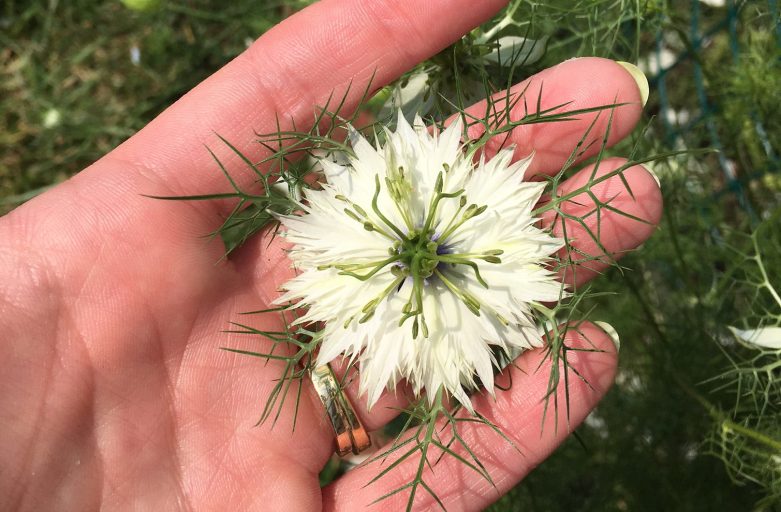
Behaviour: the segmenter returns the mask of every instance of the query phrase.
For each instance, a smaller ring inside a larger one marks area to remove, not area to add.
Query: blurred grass
[[[740,325],[758,318],[748,289],[737,279],[745,259],[733,249],[744,248],[746,234],[775,219],[781,197],[781,179],[777,152],[781,146],[781,117],[777,116],[781,94],[778,5],[773,1],[728,2],[721,8],[697,1],[625,0],[521,1],[518,18],[531,23],[515,32],[533,38],[550,37],[544,58],[523,72],[530,72],[578,55],[596,55],[643,63],[652,82],[645,134],[635,136],[643,151],[711,147],[721,151],[698,158],[683,158],[655,167],[662,181],[666,213],[660,230],[642,249],[621,261],[631,272],[612,270],[596,284],[599,291],[615,292],[615,298],[594,300],[596,320],[610,321],[622,336],[621,364],[616,386],[578,433],[580,440],[572,439],[490,510],[674,511],[751,510],[767,492],[762,481],[751,483],[728,473],[719,459],[712,456],[707,440],[718,425],[701,401],[733,417],[734,392],[706,382],[729,368],[725,352],[740,354],[726,336],[726,325]],[[27,196],[80,170],[117,145],[205,77],[242,51],[251,40],[306,2],[267,2],[240,0],[230,3],[202,0],[162,2],[159,8],[144,12],[132,11],[118,2],[6,0],[0,14],[0,214]],[[773,250],[764,256],[779,276],[781,253]],[[772,502],[758,509],[776,510]]]
[[[211,1],[162,2],[159,8],[146,12],[132,11],[117,1],[106,2],[93,0],[45,1],[9,0],[0,9],[0,122],[3,127],[0,139],[0,213],[25,197],[26,193],[62,180],[90,164],[136,131],[199,82],[244,50],[253,39],[292,12],[303,1],[267,2],[244,1],[223,3]]]

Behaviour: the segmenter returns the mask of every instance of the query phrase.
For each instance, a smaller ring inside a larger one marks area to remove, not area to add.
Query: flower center
[[[409,271],[410,275],[426,279],[432,276],[440,263],[440,255],[445,251],[442,251],[443,247],[434,240],[431,232],[423,233],[412,231],[402,242],[398,244],[397,252],[400,258],[399,263]]]
[[[472,313],[479,316],[481,304],[446,268],[461,265],[471,268],[479,284],[488,288],[480,273],[477,260],[495,264],[501,263],[499,256],[504,252],[498,249],[475,253],[452,253],[446,245],[447,240],[466,223],[484,212],[488,206],[468,205],[463,189],[452,192],[444,192],[444,174],[440,170],[422,227],[416,229],[412,224],[404,195],[392,181],[386,181],[388,192],[406,225],[407,232],[392,222],[380,209],[378,205],[381,187],[379,176],[375,176],[375,191],[371,205],[375,218],[370,217],[364,209],[344,196],[339,195],[335,198],[346,203],[351,207],[343,209],[346,215],[363,225],[364,229],[377,233],[392,242],[387,259],[365,263],[343,263],[324,265],[319,269],[336,268],[341,275],[348,275],[363,281],[370,279],[383,269],[389,267],[394,279],[384,290],[362,308],[361,316],[355,315],[346,321],[345,328],[357,317],[359,323],[367,322],[373,316],[378,305],[392,294],[400,290],[405,281],[411,281],[411,292],[403,308],[399,326],[411,318],[413,338],[417,338],[419,331],[428,338],[428,331],[423,306],[424,288],[433,276],[463,302]],[[439,206],[442,200],[458,200],[459,207],[446,225],[437,227],[442,232],[435,232],[435,223]],[[445,172],[449,172],[449,166],[443,166]],[[403,177],[403,171],[399,168],[399,175]]]

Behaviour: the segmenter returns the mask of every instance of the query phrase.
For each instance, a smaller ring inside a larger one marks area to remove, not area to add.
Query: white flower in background
[[[131,62],[134,65],[139,65],[141,62],[141,51],[138,45],[133,45],[130,49],[129,53]]]
[[[61,123],[62,119],[62,114],[58,109],[54,108],[50,108],[44,113],[43,118],[43,126],[48,129],[53,128],[57,126]]]
[[[326,364],[342,354],[359,362],[361,393],[368,393],[369,407],[376,402],[385,388],[394,389],[399,379],[407,379],[417,395],[426,390],[432,399],[440,387],[471,410],[467,390],[476,388],[477,380],[492,391],[496,348],[507,352],[541,345],[541,336],[533,317],[531,301],[558,301],[562,287],[545,263],[563,244],[537,227],[531,212],[544,190],[544,183],[522,181],[532,157],[511,164],[512,150],[508,148],[489,160],[475,163],[461,148],[462,123],[457,121],[441,133],[429,133],[418,116],[412,128],[399,111],[397,130],[386,132],[386,143],[376,148],[353,130],[349,141],[354,152],[343,166],[330,160],[321,161],[327,181],[320,190],[305,190],[301,214],[281,217],[289,241],[294,245],[289,256],[300,273],[283,287],[288,291],[277,302],[309,308],[298,323],[325,322],[317,364]]]
[[[755,329],[748,329],[744,330],[733,327],[729,327],[735,337],[744,342],[757,347],[772,349],[776,350],[781,349],[781,327],[774,327],[763,327]]]
[[[547,36],[537,40],[516,36],[504,36],[496,39],[495,43],[496,47],[484,57],[486,61],[496,64],[511,65],[529,65],[534,63],[541,59],[544,55],[547,43]]]
[[[485,87],[479,76],[470,76],[469,73],[460,75],[461,82],[461,92],[448,88],[453,81],[447,78],[442,79],[443,70],[446,75],[450,72],[442,69],[439,65],[429,63],[417,68],[393,86],[380,90],[374,98],[383,102],[378,115],[378,119],[390,119],[400,108],[409,121],[417,114],[427,114],[435,107],[438,95],[448,98],[464,95],[475,101],[485,98]],[[476,29],[473,33],[472,45],[482,51],[468,52],[463,55],[458,55],[459,65],[464,69],[501,65],[506,67],[529,66],[537,62],[544,56],[547,45],[548,36],[532,39],[514,35],[498,36],[501,31],[513,25],[521,27],[513,18],[518,4],[507,10],[504,17],[489,30]]]
[[[430,83],[430,74],[424,69],[419,69],[409,75],[406,80],[397,83],[394,87],[390,88],[378,116],[379,119],[390,119],[399,109],[404,113],[406,118],[412,119],[415,114],[426,114],[433,108],[437,93],[431,91]]]

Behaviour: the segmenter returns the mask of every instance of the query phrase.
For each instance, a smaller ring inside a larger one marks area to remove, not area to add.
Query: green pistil
[[[385,178],[385,182],[389,195],[393,201],[408,230],[411,231],[414,229],[412,220],[407,207],[412,190],[411,184],[406,180],[404,168],[400,166],[395,173],[391,173]]]
[[[445,234],[452,232],[450,230],[453,224],[456,220],[461,212],[461,211],[465,206],[467,202],[467,197],[463,194],[459,199],[459,207],[456,211],[451,219],[442,232]]]
[[[428,327],[425,320],[423,305],[423,294],[424,280],[432,276],[439,262],[437,251],[439,244],[431,238],[434,232],[430,231],[422,233],[412,231],[400,244],[399,251],[400,261],[408,271],[408,275],[412,277],[413,283],[413,289],[408,302],[403,309],[403,315],[398,325],[402,325],[408,318],[413,318],[413,337],[416,338],[419,330],[422,330],[424,337],[428,337]]]
[[[437,177],[437,180],[435,184],[435,192],[430,203],[426,220],[422,232],[428,232],[432,227],[432,223],[436,217],[436,213],[440,200],[447,198],[459,198],[464,194],[464,189],[459,190],[451,193],[443,193],[443,174],[440,170]],[[447,239],[443,235],[442,239]]]
[[[407,302],[403,307],[399,326],[412,317],[412,334],[415,339],[421,332],[425,338],[429,335],[423,304],[423,292],[426,280],[432,277],[438,279],[467,306],[472,313],[479,316],[481,305],[478,299],[465,290],[458,287],[443,271],[445,265],[464,265],[472,269],[478,282],[488,289],[486,281],[482,277],[475,259],[494,264],[502,263],[498,256],[504,252],[498,249],[477,253],[440,253],[441,245],[466,222],[484,212],[488,206],[468,205],[463,189],[453,192],[444,192],[444,173],[439,171],[423,227],[416,230],[407,210],[408,194],[403,168],[399,167],[398,172],[391,178],[384,180],[389,195],[395,204],[407,228],[406,233],[387,218],[378,207],[381,184],[379,175],[375,175],[375,191],[371,203],[372,211],[380,221],[380,225],[370,219],[364,210],[343,196],[336,196],[339,200],[347,202],[351,208],[345,208],[345,213],[371,231],[376,231],[394,242],[386,259],[364,263],[325,265],[318,269],[334,268],[340,270],[339,274],[366,281],[388,266],[395,279],[379,294],[363,306],[360,315],[355,315],[348,320],[345,326],[358,316],[358,323],[366,322],[374,315],[376,308],[408,279],[412,280],[412,290]],[[447,198],[459,200],[459,207],[441,234],[434,240],[436,233],[434,223],[440,203]]]
[[[483,287],[488,288],[487,283],[483,279],[479,271],[479,269],[476,263],[468,259],[455,257],[448,255],[443,255],[438,258],[438,260],[444,263],[459,264],[468,266],[472,268],[478,281]]]
[[[375,192],[372,201],[372,208],[376,215],[390,228],[402,239],[405,237],[404,233],[398,227],[385,217],[379,209],[378,204],[378,200],[381,189],[379,175],[375,175]]]

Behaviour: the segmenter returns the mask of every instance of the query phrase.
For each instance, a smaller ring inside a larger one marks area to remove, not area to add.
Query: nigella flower
[[[354,130],[348,138],[354,153],[340,163],[322,159],[326,180],[321,189],[306,190],[300,214],[281,217],[288,239],[293,245],[290,256],[298,274],[283,287],[288,291],[277,301],[307,308],[299,323],[325,322],[317,364],[324,364],[342,355],[358,361],[361,393],[367,393],[369,406],[375,403],[384,389],[394,389],[399,380],[406,379],[417,395],[425,391],[432,398],[440,388],[471,410],[467,392],[480,384],[492,391],[497,350],[511,352],[539,345],[542,341],[531,303],[559,300],[561,285],[546,264],[563,243],[537,227],[531,212],[543,192],[544,183],[523,181],[532,157],[511,164],[512,150],[507,149],[476,164],[460,144],[462,124],[459,120],[440,133],[430,133],[417,117],[413,127],[400,114],[396,132],[385,131],[385,142],[376,148]]]

